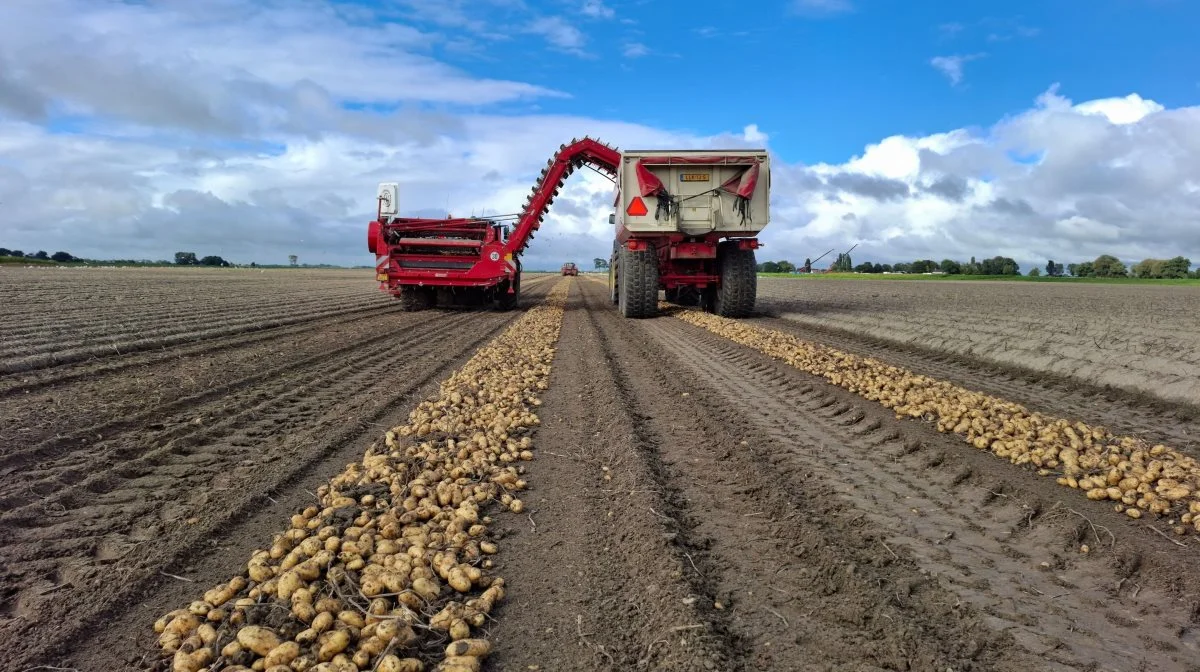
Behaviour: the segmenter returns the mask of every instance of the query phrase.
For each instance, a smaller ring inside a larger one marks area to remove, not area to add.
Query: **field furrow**
[[[140,670],[203,669],[268,670],[243,627],[269,628],[290,671],[456,670],[898,670],[1131,672],[1200,669],[1200,585],[1190,579],[1200,558],[1200,395],[1199,293],[1194,288],[1016,283],[760,280],[759,315],[735,321],[676,306],[647,321],[620,318],[601,275],[527,274],[519,310],[403,310],[375,287],[370,270],[112,269],[0,269],[0,297],[26,318],[0,326],[0,637],[0,669]],[[231,585],[228,601],[209,590]]]
[[[715,343],[712,336],[689,326],[687,336],[671,334],[685,362],[722,381],[718,388],[728,404],[741,403],[755,409],[748,415],[781,445],[792,447],[771,459],[781,476],[826,482],[883,537],[875,555],[901,552],[981,614],[992,629],[1009,633],[1025,649],[1070,669],[1105,665],[1115,659],[1135,661],[1152,669],[1175,669],[1200,654],[1184,627],[1200,594],[1174,595],[1170,583],[1142,579],[1134,558],[1140,556],[1146,535],[1100,504],[1071,501],[1021,477],[1012,466],[966,447],[947,445],[940,435],[921,437],[897,428],[888,415],[799,372],[793,373],[740,345]],[[1161,560],[1169,569],[1186,566],[1192,554],[1173,558],[1166,552]],[[1120,587],[1131,580],[1143,587],[1135,594]],[[1089,545],[1089,555],[1080,554],[1081,543]]]
[[[90,625],[100,614],[121,614],[161,573],[186,574],[211,550],[229,544],[222,531],[270,506],[264,498],[273,492],[282,499],[290,486],[299,491],[311,468],[324,464],[327,456],[356,460],[347,447],[362,449],[362,437],[379,435],[378,421],[396,415],[398,407],[441,376],[520,313],[473,312],[448,315],[433,312],[418,320],[410,314],[382,334],[372,321],[323,355],[282,363],[227,390],[161,411],[154,426],[134,423],[96,445],[76,443],[74,449],[19,469],[24,481],[9,480],[4,489],[10,505],[0,519],[0,534],[6,554],[1,632],[23,642],[7,654],[14,661],[31,661],[61,646],[67,636],[90,635],[98,644],[79,647],[74,655],[103,662],[95,669],[128,666],[146,653],[122,648],[109,652],[99,644],[112,635]],[[122,632],[137,634],[145,624],[132,621]]]

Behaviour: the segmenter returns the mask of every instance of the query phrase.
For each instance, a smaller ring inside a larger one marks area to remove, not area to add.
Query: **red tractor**
[[[578,270],[576,264],[572,262],[567,262],[562,265],[561,270],[561,275],[566,276],[578,276]]]
[[[376,276],[381,288],[399,298],[406,309],[414,310],[452,303],[493,303],[501,309],[512,309],[520,296],[521,256],[569,174],[587,164],[615,182],[614,251],[608,274],[614,300],[625,317],[649,317],[656,314],[659,289],[666,291],[666,300],[700,305],[717,314],[736,317],[748,314],[755,302],[757,233],[766,226],[769,213],[769,165],[766,150],[678,151],[623,152],[587,137],[565,145],[547,162],[511,229],[498,218],[409,218],[398,216],[398,183],[379,185],[377,218],[368,225],[367,248],[376,255]],[[578,274],[573,263],[562,266],[563,275]]]

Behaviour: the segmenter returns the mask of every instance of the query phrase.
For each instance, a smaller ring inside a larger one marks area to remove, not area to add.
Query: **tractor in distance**
[[[578,270],[576,264],[573,262],[567,262],[562,265],[561,269],[561,275],[566,276],[578,276]]]

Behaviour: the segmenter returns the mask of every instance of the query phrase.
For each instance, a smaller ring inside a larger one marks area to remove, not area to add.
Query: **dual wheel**
[[[720,282],[717,287],[699,291],[691,288],[668,289],[667,300],[684,305],[700,305],[707,311],[725,317],[745,317],[751,314],[755,304],[757,285],[757,270],[754,251],[740,249],[735,241],[722,241],[718,246],[716,264]],[[616,251],[616,264],[610,265],[610,280],[612,299],[623,316],[629,318],[644,318],[657,316],[659,283],[659,270],[657,254],[652,245],[643,250],[632,251],[620,246]]]

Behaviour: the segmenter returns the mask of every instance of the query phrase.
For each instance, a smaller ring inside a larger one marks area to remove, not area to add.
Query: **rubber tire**
[[[515,262],[516,271],[513,278],[513,284],[514,294],[507,294],[507,287],[504,288],[497,300],[497,306],[499,310],[504,311],[512,310],[517,307],[520,295],[521,266],[519,261]]]
[[[624,317],[637,319],[657,316],[659,284],[658,261],[656,252],[652,246],[647,250],[631,251],[624,248],[620,249],[619,298],[619,310]]]
[[[713,313],[723,317],[734,318],[746,317],[753,313],[756,299],[757,283],[757,269],[754,250],[750,249],[745,250],[739,249],[735,241],[723,241],[718,246],[717,259],[720,284],[712,294],[711,307]]]

